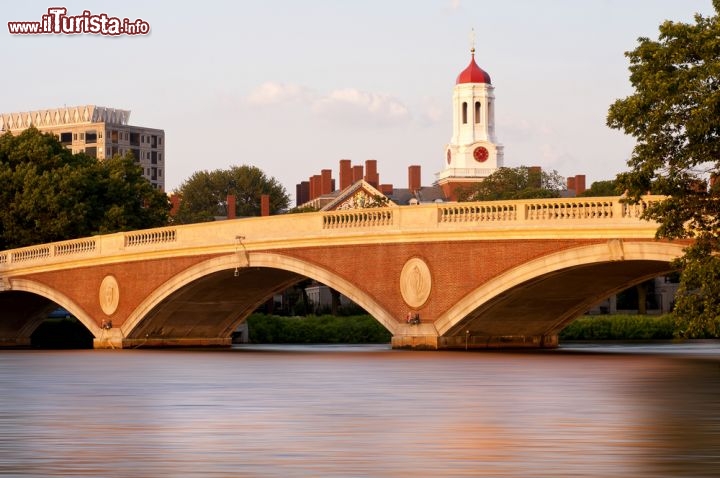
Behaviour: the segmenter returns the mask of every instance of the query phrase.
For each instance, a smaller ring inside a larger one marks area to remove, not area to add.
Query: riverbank
[[[392,335],[382,325],[369,315],[288,317],[260,314],[253,314],[248,318],[249,342],[256,344],[388,344]],[[629,341],[670,340],[675,339],[673,317],[667,314],[659,316],[633,315],[610,315],[584,316],[576,320],[559,333],[560,342],[575,341]],[[73,318],[48,319],[32,336],[33,346],[40,348],[92,348],[92,336],[80,322]],[[709,340],[719,337],[701,337]]]
[[[388,343],[391,335],[378,322],[368,315],[346,317],[320,316],[298,317],[284,317],[253,314],[248,320],[250,343]],[[656,315],[610,315],[584,316],[579,318],[562,330],[559,335],[560,341],[624,341],[671,340],[675,338],[675,324],[672,316],[668,314],[657,316]],[[711,339],[716,337],[700,337]]]

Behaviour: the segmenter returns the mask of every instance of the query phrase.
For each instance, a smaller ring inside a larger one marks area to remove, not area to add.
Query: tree
[[[587,189],[582,193],[577,196],[579,197],[601,197],[620,196],[623,192],[618,189],[618,183],[614,180],[606,180],[604,181],[597,181],[593,183],[589,189]]]
[[[561,190],[565,189],[565,181],[556,171],[548,172],[542,171],[537,168],[521,167],[512,168],[504,167],[500,168],[484,179],[471,187],[459,190],[458,201],[484,201],[559,197]]]
[[[283,186],[274,178],[268,178],[258,167],[244,165],[234,166],[227,170],[199,171],[195,173],[180,186],[177,192],[181,199],[179,211],[174,219],[176,223],[191,223],[211,221],[217,216],[227,216],[227,195],[236,195],[236,213],[238,217],[260,215],[261,196],[267,193],[270,197],[270,210],[272,214],[288,207],[289,198]]]
[[[42,133],[32,126],[16,136],[8,132],[0,136],[0,220],[0,249],[5,249],[119,231],[167,225],[169,203],[165,194],[155,189],[142,175],[142,170],[129,155],[100,161],[84,154],[74,154],[63,146],[53,134]]]
[[[682,269],[675,311],[680,335],[690,337],[717,333],[720,314],[717,285],[720,280],[720,213],[720,185],[716,180],[720,167],[720,0],[713,0],[715,15],[708,17],[696,14],[693,23],[664,22],[659,28],[659,40],[641,37],[635,50],[625,53],[630,62],[630,78],[634,94],[611,104],[606,124],[636,138],[636,144],[628,163],[631,170],[617,176],[621,190],[627,190],[630,202],[638,202],[643,194],[650,193],[664,195],[665,199],[648,207],[643,217],[659,222],[657,237],[669,239],[692,238],[694,242],[676,265]]]

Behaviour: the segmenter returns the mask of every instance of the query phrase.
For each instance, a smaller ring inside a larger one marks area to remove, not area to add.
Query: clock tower
[[[453,92],[453,130],[450,142],[445,149],[445,168],[436,174],[438,186],[442,188],[445,197],[451,200],[457,200],[457,190],[481,181],[503,165],[503,146],[498,143],[495,135],[494,102],[494,91],[489,74],[479,67],[474,58],[475,50],[473,45],[471,49],[471,59],[469,65],[458,75]]]

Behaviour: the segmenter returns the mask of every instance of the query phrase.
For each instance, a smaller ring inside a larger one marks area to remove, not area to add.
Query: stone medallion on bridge
[[[426,263],[417,256],[408,260],[405,264],[400,275],[400,288],[401,294],[406,304],[413,308],[418,308],[425,304],[430,294],[432,286],[432,281],[430,271]]]
[[[99,300],[102,311],[109,316],[115,312],[119,303],[119,287],[117,281],[113,275],[106,275],[100,286],[99,293]]]

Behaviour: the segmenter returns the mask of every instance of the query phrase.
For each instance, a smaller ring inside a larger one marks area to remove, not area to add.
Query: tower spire
[[[471,28],[470,39],[470,51],[472,56],[474,57],[475,51],[475,35],[474,28]]]

